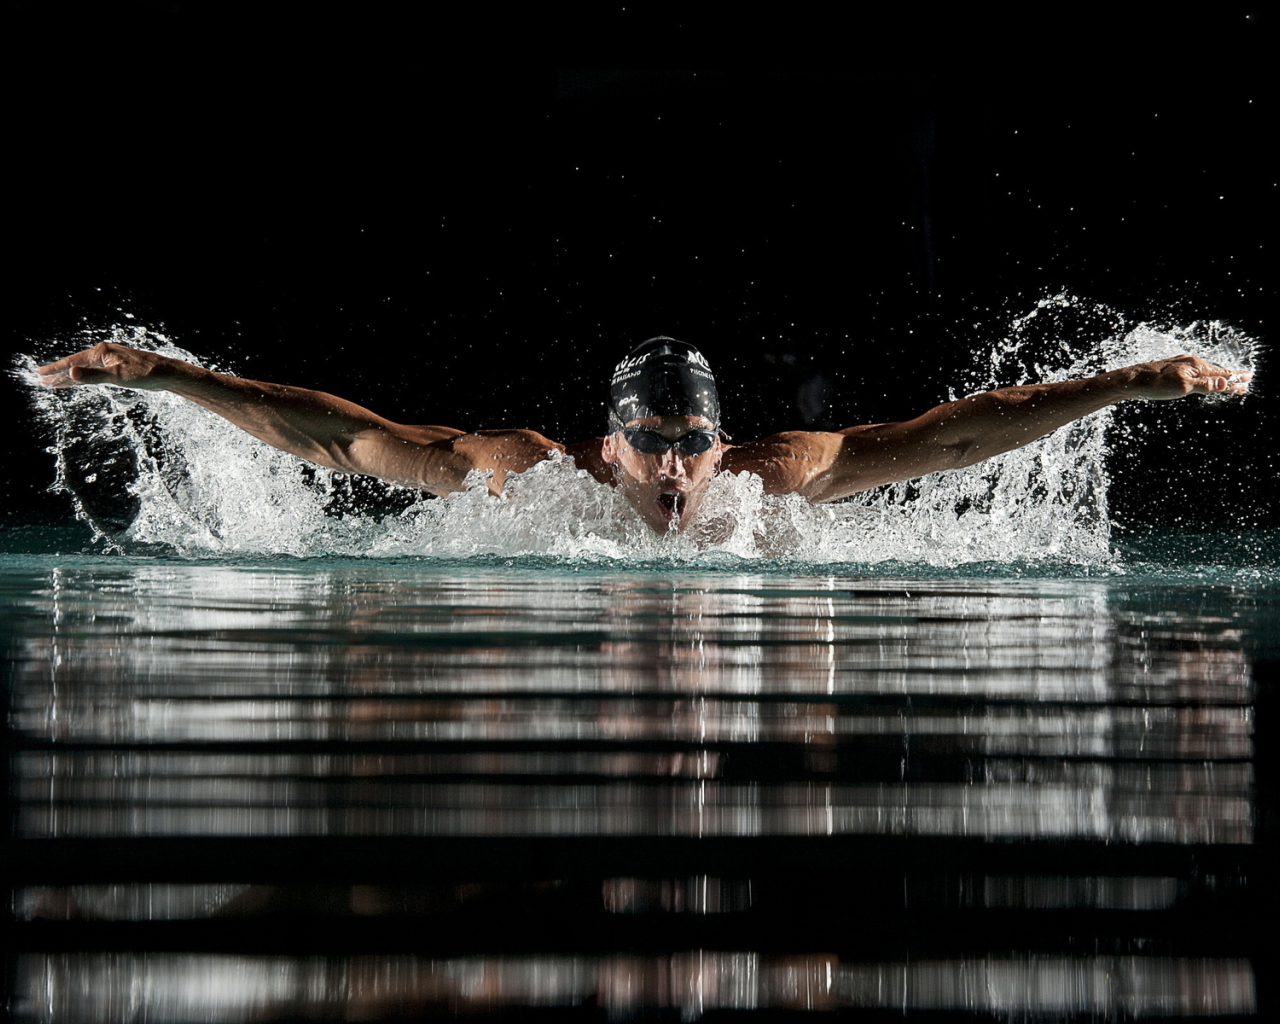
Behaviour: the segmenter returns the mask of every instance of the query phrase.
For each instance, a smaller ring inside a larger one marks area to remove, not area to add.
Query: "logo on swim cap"
[[[609,419],[609,429],[611,433],[636,420],[656,416],[677,415],[706,417],[718,430],[720,419],[718,395],[710,365],[700,351],[691,345],[665,336],[660,336],[644,341],[616,365],[611,381]]]
[[[708,372],[711,370],[710,365],[700,351],[690,348],[686,355],[688,361],[700,366]]]

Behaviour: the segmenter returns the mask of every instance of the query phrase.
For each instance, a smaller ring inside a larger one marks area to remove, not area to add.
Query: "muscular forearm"
[[[1014,387],[980,394],[941,406],[902,427],[953,459],[956,466],[963,466],[1017,448],[1077,419],[1108,406],[1129,399],[1170,400],[1193,394],[1246,393],[1251,374],[1234,372],[1186,355],[1171,359],[1122,368],[1085,379]]]
[[[328,468],[369,475],[443,495],[463,488],[471,471],[490,471],[490,490],[500,492],[506,473],[523,471],[560,446],[529,430],[464,432],[450,427],[399,425],[344,399],[321,392],[230,376],[157,354],[107,342],[37,368],[44,385],[57,388],[107,384],[143,390],[167,390],[196,403],[270,445]]]
[[[1020,386],[984,393],[941,405],[914,419],[902,422],[847,428],[836,447],[812,443],[806,479],[797,489],[817,501],[833,500],[875,486],[943,470],[961,468],[1025,445],[1083,416],[1128,399],[1169,400],[1192,394],[1246,394],[1252,374],[1235,372],[1187,355],[1119,369],[1081,380]]]
[[[179,371],[165,388],[198,404],[272,446],[331,469],[376,476],[382,479],[445,494],[460,489],[469,471],[477,466],[471,454],[447,442],[463,436],[463,431],[448,427],[406,426],[389,421],[350,401],[323,392],[233,377],[182,364],[187,370]]]
[[[218,373],[177,359],[106,342],[37,369],[46,386],[61,387],[107,384],[142,390],[166,390],[199,404],[274,447],[330,468],[374,476],[443,493],[459,488],[476,461],[470,452],[458,452],[450,441],[463,432],[445,427],[410,427],[393,423],[349,401],[322,392],[250,380]]]
[[[387,481],[422,488],[441,495],[462,489],[471,470],[491,470],[490,490],[500,494],[507,472],[520,472],[544,458],[556,446],[532,431],[482,431],[469,434],[453,428],[434,426],[406,426],[389,421],[347,400],[322,392],[237,378],[193,367],[178,372],[167,388],[216,413],[272,446],[333,469],[376,476]]]
[[[1127,368],[1080,380],[1006,388],[969,397],[942,405],[903,426],[952,467],[966,466],[1024,445],[1082,417],[1137,394],[1134,384],[1136,368]]]
[[[157,381],[163,389],[179,395],[215,413],[268,444],[314,462],[340,470],[360,472],[368,471],[353,462],[353,445],[369,432],[385,432],[395,426],[356,404],[326,393],[230,376],[170,359],[157,370]]]

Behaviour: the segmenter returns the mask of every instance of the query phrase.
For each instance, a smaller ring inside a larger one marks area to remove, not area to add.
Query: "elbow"
[[[354,453],[354,440],[349,437],[332,438],[322,445],[318,445],[320,457],[318,460],[338,471],[358,473],[363,472]]]
[[[313,437],[309,452],[300,453],[305,458],[339,472],[379,476],[378,463],[385,461],[377,457],[382,446],[376,444],[370,445],[368,437],[362,438],[359,434],[341,433],[321,439]]]

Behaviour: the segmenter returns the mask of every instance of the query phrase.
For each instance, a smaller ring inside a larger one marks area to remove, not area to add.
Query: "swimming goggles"
[[[684,455],[691,456],[705,453],[713,447],[717,438],[717,432],[708,430],[691,430],[670,441],[661,434],[651,429],[639,427],[629,427],[622,430],[624,438],[631,447],[642,454],[658,454],[674,448]]]

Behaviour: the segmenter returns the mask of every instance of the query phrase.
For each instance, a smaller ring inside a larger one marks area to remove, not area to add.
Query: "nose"
[[[663,475],[671,477],[682,477],[686,475],[684,460],[674,448],[669,448],[662,454],[660,468]]]

